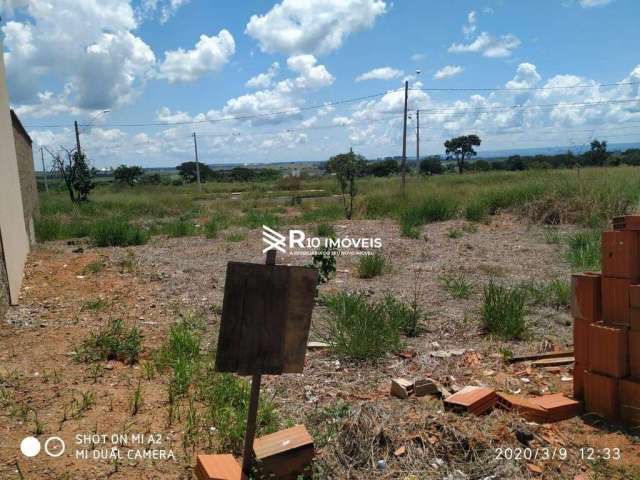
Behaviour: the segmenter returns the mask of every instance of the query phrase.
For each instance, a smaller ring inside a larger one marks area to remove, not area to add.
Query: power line
[[[125,123],[119,124],[101,124],[100,127],[109,128],[151,127],[160,126],[165,126],[169,127],[174,126],[202,124],[236,120],[248,120],[273,116],[293,114],[306,111],[362,101],[383,96],[397,90],[387,90],[389,91],[364,96],[351,98],[303,107],[294,107],[278,111],[256,114],[247,115],[229,116],[212,119],[172,122]],[[26,128],[65,128],[70,126],[65,124],[54,124],[50,125],[27,125]],[[85,127],[90,126],[90,124],[83,124],[79,126]]]
[[[572,89],[585,88],[595,88],[632,85],[639,85],[640,82],[620,82],[618,83],[609,83],[585,85],[560,86],[542,87],[518,87],[510,88],[506,87],[492,88],[473,87],[469,88],[413,88],[409,90],[431,92],[459,92],[482,91],[494,92],[499,91],[535,91]]]
[[[480,112],[485,113],[498,112],[519,109],[519,110],[540,109],[562,107],[584,107],[611,104],[615,104],[632,102],[636,102],[640,103],[640,98],[634,98],[632,99],[613,100],[593,102],[563,103],[544,104],[534,105],[514,105],[498,107],[477,107],[457,109],[426,109],[420,108],[421,112],[428,115],[451,114],[455,114],[465,112]],[[400,115],[402,111],[381,111],[373,113],[384,114],[389,114]]]

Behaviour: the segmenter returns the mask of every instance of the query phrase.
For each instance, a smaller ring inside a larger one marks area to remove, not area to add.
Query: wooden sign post
[[[252,376],[251,392],[243,452],[243,471],[249,475],[253,462],[253,442],[255,437],[261,379],[262,374],[302,373],[318,276],[317,268],[276,265],[276,250],[267,251],[265,265],[230,261],[227,266],[223,307],[216,357],[216,370]]]

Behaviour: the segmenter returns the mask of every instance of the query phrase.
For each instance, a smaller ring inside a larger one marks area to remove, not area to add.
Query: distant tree
[[[346,218],[351,219],[353,214],[354,202],[357,192],[356,178],[364,172],[366,165],[366,160],[360,155],[356,155],[351,148],[350,153],[341,154],[331,157],[328,163],[328,168],[330,172],[335,173],[342,195],[344,209]]]
[[[196,182],[197,178],[196,162],[191,161],[180,164],[177,168],[179,173],[185,183],[191,183]],[[199,163],[200,177],[202,182],[204,182],[208,179],[213,177],[213,172],[209,166],[203,163]]]
[[[513,155],[508,157],[506,161],[507,169],[513,171],[522,171],[528,169],[524,159],[519,155]]]
[[[140,180],[140,183],[150,185],[158,185],[162,183],[162,178],[160,174],[158,173],[153,173],[149,174],[144,174]]]
[[[397,160],[391,159],[384,159],[386,160],[372,162],[368,163],[366,169],[367,173],[377,177],[385,177],[399,172],[400,168]]]
[[[444,142],[447,158],[455,158],[458,166],[459,173],[462,174],[464,170],[465,165],[464,163],[467,158],[477,155],[477,152],[472,148],[475,146],[479,146],[481,142],[480,138],[476,135],[467,135],[453,138]]]
[[[113,174],[116,181],[121,183],[125,183],[132,186],[139,182],[139,181],[144,174],[142,167],[138,166],[127,166],[123,164],[116,168]]]
[[[594,139],[590,145],[590,151],[584,155],[584,160],[585,165],[597,166],[601,166],[605,164],[609,157],[607,150],[607,142]]]
[[[245,167],[235,167],[231,169],[230,178],[234,181],[239,181],[248,182],[254,180],[256,176],[255,170]]]
[[[444,170],[440,157],[436,155],[425,158],[419,162],[419,171],[426,175],[431,175],[442,174]]]
[[[88,195],[96,186],[94,181],[95,171],[89,167],[85,154],[80,154],[76,151],[70,151],[65,149],[65,154],[59,154],[54,160],[54,166],[59,172],[64,182],[72,202],[77,203],[83,202],[88,200]]]

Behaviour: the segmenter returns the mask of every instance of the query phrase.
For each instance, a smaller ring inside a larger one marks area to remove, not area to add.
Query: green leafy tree
[[[142,167],[138,166],[127,166],[123,164],[116,168],[114,172],[114,177],[116,181],[121,183],[125,183],[132,186],[139,182],[141,178],[144,174]]]
[[[593,166],[600,166],[605,165],[609,157],[609,154],[607,150],[607,141],[601,141],[594,139],[590,145],[590,151],[585,154],[585,164]]]
[[[420,172],[426,175],[431,175],[442,174],[444,170],[439,156],[433,156],[422,159],[419,164],[419,168]]]
[[[394,174],[399,173],[400,167],[396,159],[391,159],[384,159],[386,160],[369,163],[367,166],[367,173],[377,177],[385,177]]]
[[[343,204],[346,218],[351,219],[353,214],[354,202],[357,192],[356,178],[362,175],[366,167],[366,160],[360,155],[356,155],[351,148],[350,153],[341,154],[331,157],[328,163],[328,170],[335,174],[342,194]]]
[[[481,139],[476,135],[472,134],[453,138],[444,142],[447,158],[455,158],[460,175],[463,173],[465,166],[465,160],[478,154],[473,147],[481,145]]]
[[[197,178],[197,167],[196,162],[191,161],[185,162],[176,167],[178,171],[185,183],[192,183],[196,182]],[[214,177],[213,172],[209,166],[199,162],[200,178],[203,183],[208,179]]]
[[[96,185],[94,181],[95,171],[89,167],[85,154],[74,151],[65,150],[65,155],[58,155],[54,160],[54,165],[62,177],[72,202],[77,203],[87,201],[89,193],[94,189]]]

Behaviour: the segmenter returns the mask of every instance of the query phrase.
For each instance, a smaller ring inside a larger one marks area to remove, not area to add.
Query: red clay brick
[[[631,427],[637,428],[640,427],[640,382],[630,379],[624,379],[619,381],[620,418],[624,423]]]
[[[629,325],[630,312],[629,299],[629,292],[630,280],[608,277],[602,277],[602,321],[607,324],[618,325]]]
[[[494,389],[474,386],[467,386],[458,392],[448,397],[444,401],[445,409],[460,412],[465,411],[479,415],[493,408],[497,398]]]
[[[576,416],[580,411],[581,406],[580,402],[566,397],[560,393],[553,394],[548,394],[532,398],[531,401],[548,412],[546,421],[549,423],[565,420]]]
[[[629,331],[628,335],[629,365],[629,375],[639,380],[640,380],[640,331]]]
[[[631,307],[629,311],[629,326],[631,330],[640,331],[640,308],[635,308]]]
[[[629,230],[636,231],[640,230],[640,215],[624,215],[624,216],[613,217],[613,226],[614,230]]]
[[[506,410],[515,412],[528,421],[534,421],[538,423],[547,423],[549,414],[548,410],[544,407],[532,401],[532,399],[525,398],[501,392],[497,392],[497,406]]]
[[[584,376],[586,369],[584,365],[576,362],[574,365],[573,374],[573,395],[574,399],[579,400],[584,399]]]
[[[629,374],[628,331],[627,327],[619,327],[597,323],[589,325],[588,354],[588,369],[594,372],[618,378],[622,378]]]
[[[619,407],[618,379],[597,374],[586,370],[584,377],[585,397],[585,405],[587,413],[596,413],[610,420],[614,420],[618,419]]]
[[[571,311],[574,319],[582,320],[588,323],[593,323],[601,320],[601,275],[597,273],[585,273],[581,274],[576,274],[572,275],[571,288],[572,286],[572,298]]]
[[[636,284],[634,285],[630,285],[629,288],[629,303],[630,307],[640,308],[640,284]]]
[[[639,244],[640,232],[624,230],[615,230],[603,232],[602,239],[602,275],[610,277],[623,278],[633,280],[640,280],[640,255]]]
[[[198,455],[195,471],[198,480],[246,480],[247,477],[243,474],[240,466],[232,454],[222,454],[220,455]]]
[[[575,362],[584,365],[588,365],[588,350],[589,328],[589,324],[583,321],[577,320],[574,319],[573,332],[573,345]]]

